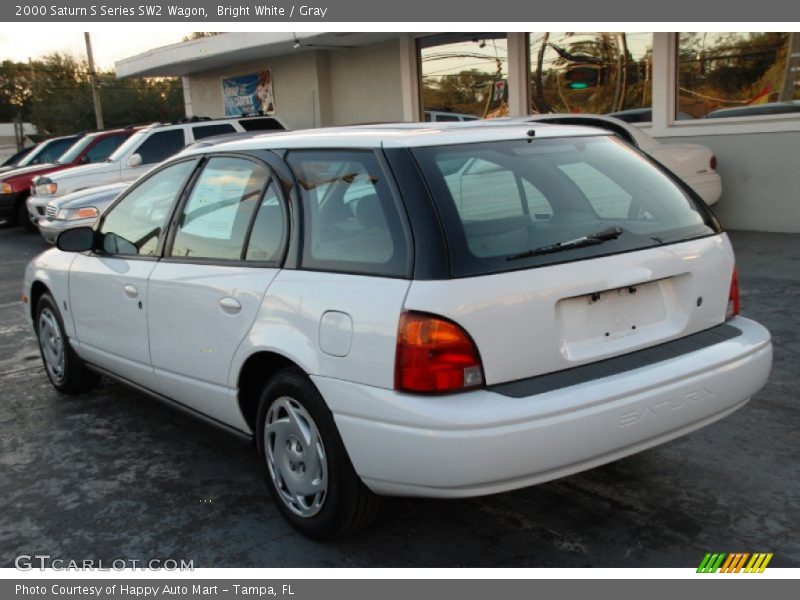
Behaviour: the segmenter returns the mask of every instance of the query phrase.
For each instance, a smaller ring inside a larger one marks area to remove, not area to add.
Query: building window
[[[677,111],[679,119],[689,119],[758,116],[794,112],[800,113],[800,33],[771,32],[761,33],[725,33],[710,32],[706,33],[678,33],[677,66]]]
[[[478,33],[474,34],[446,34],[426,37],[418,39],[418,51],[420,66],[423,118],[428,121],[461,121],[479,118],[493,118],[508,115],[507,64],[507,41],[505,35]]]
[[[529,34],[530,92],[531,113],[614,113],[630,122],[651,121],[652,87],[652,55],[653,33],[628,33],[622,32],[586,33],[537,32]]]

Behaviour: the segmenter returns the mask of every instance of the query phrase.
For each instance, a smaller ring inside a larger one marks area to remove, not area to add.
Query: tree
[[[43,135],[62,135],[96,128],[86,63],[64,54],[55,53],[28,63],[5,61],[0,64],[0,121],[8,121],[17,118],[32,122]],[[97,80],[104,109],[106,127],[117,127],[133,124],[143,124],[159,121],[173,121],[185,116],[181,81],[176,78],[139,78],[117,79],[111,70],[97,73]]]

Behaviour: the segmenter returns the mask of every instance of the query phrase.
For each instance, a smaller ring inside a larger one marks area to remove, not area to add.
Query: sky
[[[176,27],[172,30],[147,32],[135,30],[128,33],[115,29],[103,32],[90,32],[96,67],[103,70],[112,69],[115,61],[135,55],[150,49],[179,42],[193,30]],[[10,32],[8,27],[0,35],[0,60],[27,61],[28,57],[35,59],[54,51],[68,53],[80,58],[85,58],[86,49],[83,33],[69,30],[59,31],[48,28],[45,35],[32,34],[31,29],[22,29],[18,32]]]

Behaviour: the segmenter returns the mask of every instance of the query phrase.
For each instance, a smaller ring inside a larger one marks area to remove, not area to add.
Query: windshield
[[[21,161],[18,166],[24,166],[53,163],[71,146],[76,142],[76,136],[54,139],[44,142]]]
[[[709,210],[673,181],[671,177],[624,143],[610,136],[520,140],[420,148],[413,152],[428,182],[443,221],[451,255],[453,276],[465,276],[582,259],[659,245],[715,233],[719,228]],[[597,235],[614,230],[614,235]]]
[[[75,143],[63,154],[55,161],[60,164],[67,164],[72,163],[83,150],[91,143],[94,138],[93,136],[85,136]]]
[[[111,154],[108,159],[108,162],[116,162],[126,155],[130,148],[137,147],[138,145],[148,134],[148,130],[142,130],[135,133],[130,137]]]

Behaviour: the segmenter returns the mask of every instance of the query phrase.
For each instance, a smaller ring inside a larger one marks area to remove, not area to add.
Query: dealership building
[[[276,112],[292,129],[361,123],[521,116],[538,112],[621,113],[659,141],[703,144],[715,151],[724,194],[714,209],[728,228],[800,233],[800,33],[679,33],[615,32],[591,33],[525,32],[499,33],[272,33],[224,33],[156,49],[116,62],[117,76],[182,76],[186,115],[216,117],[254,111]]]

